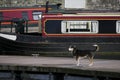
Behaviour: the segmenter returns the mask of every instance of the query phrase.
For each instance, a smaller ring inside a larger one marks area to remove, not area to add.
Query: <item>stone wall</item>
[[[29,6],[40,5],[44,5],[45,4],[47,0],[0,0],[0,7],[20,7]],[[61,0],[50,0],[48,1],[52,4],[55,4],[61,2]]]
[[[120,10],[120,0],[86,0],[87,4],[86,2],[86,9],[102,9],[100,10],[109,9],[116,10]],[[28,6],[41,5],[46,4],[44,3],[48,0],[0,0],[0,7],[19,7],[19,6],[23,7]],[[50,4],[63,3],[64,5],[64,0],[49,0]]]
[[[102,10],[107,9],[116,10],[120,10],[120,0],[87,0],[87,8],[90,9],[101,9]]]

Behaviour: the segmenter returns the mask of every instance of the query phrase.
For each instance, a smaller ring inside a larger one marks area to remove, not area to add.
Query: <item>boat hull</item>
[[[78,47],[76,48],[83,49],[93,49],[92,45],[94,44],[98,44],[100,48],[100,49],[97,53],[99,54],[96,54],[100,56],[106,54],[108,55],[106,56],[111,56],[116,55],[116,56],[120,55],[120,48],[119,50],[120,44],[120,37],[44,37],[37,35],[37,36],[22,34],[21,34],[14,35],[17,37],[16,40],[12,40],[2,37],[0,37],[0,42],[1,46],[0,47],[0,51],[4,53],[4,54],[13,55],[11,54],[22,55],[27,55],[38,54],[42,55],[57,56],[72,56],[72,54],[68,51],[68,47],[71,45],[75,45]]]

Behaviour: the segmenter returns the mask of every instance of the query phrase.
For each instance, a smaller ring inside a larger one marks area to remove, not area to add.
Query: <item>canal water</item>
[[[21,79],[17,76],[18,77],[17,79],[15,75],[17,74],[10,72],[0,72],[0,80],[54,80],[54,75],[50,74],[41,74],[27,73],[23,73],[20,75]],[[93,78],[87,77],[75,76],[69,75],[65,75],[64,78],[64,80],[93,80]]]

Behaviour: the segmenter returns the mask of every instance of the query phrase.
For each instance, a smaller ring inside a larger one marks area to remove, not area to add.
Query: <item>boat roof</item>
[[[114,12],[110,13],[111,12],[107,13],[82,13],[70,14],[63,14],[63,16],[79,16],[77,15],[82,16],[120,16],[120,12],[116,12],[118,13]]]

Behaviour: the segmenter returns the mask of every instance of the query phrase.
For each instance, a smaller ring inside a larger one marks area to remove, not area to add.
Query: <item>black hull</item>
[[[120,60],[120,48],[119,50],[120,46],[120,37],[46,37],[31,35],[20,34],[15,36],[17,36],[17,39],[15,41],[11,40],[1,37],[0,38],[0,50],[2,53],[3,54],[12,55],[10,54],[23,55],[27,55],[38,54],[42,55],[57,56],[72,56],[72,53],[71,55],[69,51],[68,53],[68,47],[71,45],[75,45],[78,47],[76,48],[83,49],[93,49],[92,45],[94,44],[98,44],[100,48],[100,51],[99,49],[97,56],[98,54],[98,57],[102,56],[107,55],[107,57],[111,56],[112,58],[114,54],[116,57],[114,58],[119,58]]]
[[[17,35],[17,37],[16,41],[11,40],[1,37],[0,38],[0,46],[1,44],[0,49],[0,51],[4,54],[8,54],[12,55],[10,54],[25,55],[37,54],[41,54],[43,55],[47,53],[56,53],[58,52],[63,53],[68,50],[65,50],[66,45],[63,45],[63,43],[55,43],[47,42],[46,38],[43,38],[40,36],[27,35],[21,34],[22,35]]]

